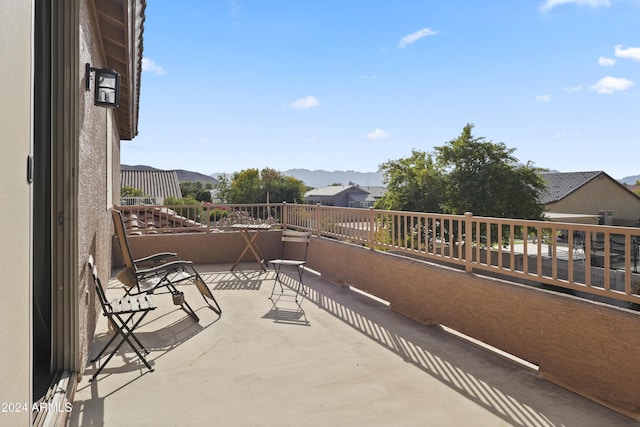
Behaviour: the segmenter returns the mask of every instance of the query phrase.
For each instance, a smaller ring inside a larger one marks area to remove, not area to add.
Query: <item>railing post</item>
[[[374,249],[375,245],[374,246],[375,236],[375,211],[373,206],[369,206],[369,231],[368,235],[369,243],[369,247],[370,249]]]
[[[473,213],[471,212],[464,212],[465,220],[465,232],[464,251],[465,255],[464,259],[465,269],[466,272],[471,273],[473,269],[473,264],[472,260],[473,252],[472,244],[473,236],[473,229],[472,231],[473,223],[472,219]]]
[[[283,224],[283,229],[286,230],[287,228],[288,222],[287,203],[286,201],[283,201],[281,207],[282,211],[281,212],[281,220]]]
[[[319,237],[322,235],[321,224],[321,206],[319,202],[316,205],[316,216],[315,214],[316,220],[316,229],[315,231],[317,236]]]

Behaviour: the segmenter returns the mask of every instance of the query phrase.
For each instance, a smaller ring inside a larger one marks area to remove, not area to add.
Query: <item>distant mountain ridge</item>
[[[638,181],[640,180],[640,175],[635,175],[631,176],[625,177],[619,180],[621,183],[626,184],[633,185]]]
[[[343,171],[309,170],[309,169],[296,168],[283,171],[280,172],[287,176],[292,176],[303,181],[306,185],[314,188],[327,186],[336,183],[347,185],[352,182],[361,186],[382,186],[384,176],[382,172],[360,172],[351,170]],[[222,175],[232,176],[233,172],[223,172],[207,175],[197,172],[178,169],[176,172],[179,182],[196,181],[200,181],[205,183],[209,182],[215,185],[218,181],[215,177]],[[619,182],[632,185],[640,179],[640,175],[634,175],[621,178]],[[160,170],[151,166],[139,165],[133,166],[125,165],[121,165],[121,168],[125,168],[141,170]]]
[[[291,176],[304,182],[306,186],[317,188],[331,185],[337,183],[347,185],[351,182],[361,186],[383,186],[383,176],[382,172],[359,172],[351,170],[343,171],[330,171],[320,170],[298,169],[288,169],[290,170],[280,171],[284,176]],[[214,173],[210,176],[217,177],[223,175],[232,176],[234,173],[222,172]]]
[[[316,187],[322,187],[337,183],[347,185],[351,182],[363,186],[379,186],[383,185],[383,174],[380,172],[359,172],[351,170],[342,171],[309,170],[307,169],[291,169],[281,172],[287,176],[292,176],[304,182],[307,186]]]

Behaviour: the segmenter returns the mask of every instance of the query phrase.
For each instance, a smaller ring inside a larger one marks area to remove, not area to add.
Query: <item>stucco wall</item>
[[[628,220],[637,221],[640,217],[640,198],[635,196],[630,192],[606,176],[600,175],[562,200],[552,204],[547,205],[547,210],[554,212],[573,213],[590,214],[597,215],[599,211],[605,211],[612,210],[614,219]]]
[[[420,322],[442,324],[537,365],[542,376],[571,390],[630,415],[640,418],[640,357],[637,352],[640,347],[640,314],[634,312],[584,300],[571,296],[487,278],[419,261],[377,252],[358,246],[335,242],[328,239],[314,238],[311,243],[308,260],[309,267],[320,272],[325,279],[338,284],[347,284],[389,301],[391,308]]]
[[[245,247],[245,241],[239,232],[226,232],[222,233],[194,233],[141,236],[128,236],[129,247],[135,259],[161,252],[176,252],[181,259],[191,261],[195,263],[234,263]],[[277,231],[264,231],[256,238],[256,243],[265,259],[273,259],[280,257],[281,247],[280,239],[281,233]],[[114,237],[113,248],[113,268],[123,267],[122,254],[118,242]],[[242,261],[254,261],[253,255],[248,250]]]
[[[80,60],[78,66],[81,84],[79,102],[80,127],[79,131],[78,188],[78,262],[79,276],[78,291],[80,356],[81,366],[85,366],[87,361],[89,346],[93,338],[99,306],[95,297],[94,286],[86,266],[88,255],[93,254],[101,277],[108,278],[111,268],[111,259],[110,255],[112,230],[110,214],[108,210],[111,200],[111,195],[107,193],[107,178],[114,179],[113,172],[107,174],[107,148],[117,147],[119,143],[118,131],[116,125],[115,110],[94,106],[93,101],[93,85],[90,91],[85,91],[85,63],[89,63],[94,67],[104,67],[101,50],[97,42],[98,37],[93,9],[89,2],[84,1],[80,3]],[[119,157],[113,157],[113,163],[119,163]],[[111,136],[111,144],[107,143],[107,136]]]

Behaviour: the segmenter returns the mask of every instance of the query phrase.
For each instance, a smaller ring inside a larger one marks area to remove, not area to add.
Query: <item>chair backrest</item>
[[[96,293],[98,297],[103,310],[105,314],[111,310],[111,307],[108,301],[103,287],[97,273],[97,268],[94,263],[93,255],[90,255],[87,263],[92,275],[96,289]]]
[[[133,268],[135,272],[136,268],[132,254],[128,244],[124,223],[122,212],[116,209],[112,209],[112,217],[117,240],[118,240],[124,261],[125,267]]]
[[[282,258],[285,259],[285,245],[290,244],[305,244],[304,252],[304,256],[302,260],[306,261],[309,243],[311,236],[311,232],[302,232],[290,230],[283,230],[281,238],[282,244]]]

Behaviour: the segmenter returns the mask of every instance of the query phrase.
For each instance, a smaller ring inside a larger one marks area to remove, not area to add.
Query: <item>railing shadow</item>
[[[205,282],[214,284],[212,290],[251,290],[255,291],[260,290],[262,283],[265,278],[265,273],[248,271],[227,271],[225,272],[214,272],[201,274]]]
[[[438,325],[421,325],[393,311],[384,303],[344,287],[338,287],[313,280],[305,283],[308,287],[307,303],[314,304],[419,369],[497,416],[510,425],[544,427],[576,424],[570,412],[581,408],[559,407],[552,397],[544,397],[546,390],[549,396],[575,395],[538,377],[535,372],[465,341],[447,332]],[[284,282],[290,287],[296,281],[288,276]],[[534,395],[529,394],[532,389],[537,390]]]

